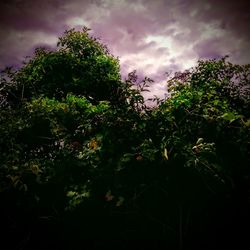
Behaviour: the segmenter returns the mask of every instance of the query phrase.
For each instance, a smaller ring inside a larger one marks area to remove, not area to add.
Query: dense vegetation
[[[82,32],[69,29],[59,40],[57,49],[53,51],[40,48],[36,50],[34,56],[19,69],[6,68],[2,73],[0,99],[1,104],[0,117],[0,168],[1,232],[9,249],[85,249],[90,239],[94,247],[102,249],[107,246],[125,250],[128,246],[127,239],[153,240],[152,248],[158,248],[160,243],[167,249],[222,249],[231,245],[239,246],[247,243],[250,201],[250,132],[250,86],[249,81],[250,65],[235,65],[228,62],[226,57],[218,60],[199,61],[196,67],[181,73],[177,73],[167,82],[171,97],[150,108],[145,105],[142,94],[152,82],[148,77],[139,83],[135,72],[130,73],[124,82],[120,77],[119,63],[99,41],[88,34],[88,29],[84,28]]]

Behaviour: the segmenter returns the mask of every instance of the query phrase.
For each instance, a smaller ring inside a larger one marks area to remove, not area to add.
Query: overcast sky
[[[88,26],[94,36],[100,37],[102,42],[106,44],[114,56],[119,57],[123,78],[129,72],[136,69],[139,75],[151,77],[155,82],[151,89],[151,95],[155,94],[162,96],[166,90],[165,85],[166,79],[165,72],[173,72],[190,68],[195,65],[198,59],[218,58],[225,55],[230,55],[230,62],[242,64],[250,63],[250,44],[249,40],[250,34],[250,4],[244,0],[134,0],[43,0],[39,1],[33,0],[1,0],[0,7],[1,11],[0,20],[0,68],[12,65],[18,66],[27,55],[31,55],[35,47],[47,45],[52,47],[56,45],[57,39],[66,29],[73,28],[79,29],[83,26]]]

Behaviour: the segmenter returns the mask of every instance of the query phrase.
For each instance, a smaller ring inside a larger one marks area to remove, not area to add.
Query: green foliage
[[[33,58],[16,71],[8,69],[4,71],[1,89],[0,132],[0,196],[3,206],[3,217],[10,208],[15,212],[20,211],[20,217],[24,216],[26,220],[36,224],[42,218],[55,218],[69,227],[73,224],[81,234],[89,238],[108,237],[111,233],[118,238],[132,238],[130,231],[132,226],[136,234],[143,239],[148,237],[166,239],[174,249],[181,234],[186,239],[197,234],[202,220],[205,227],[214,216],[213,209],[224,205],[224,199],[232,200],[240,193],[243,203],[248,199],[250,172],[249,144],[250,140],[249,125],[249,65],[241,66],[228,63],[225,57],[219,60],[199,61],[197,67],[183,73],[177,73],[168,83],[171,97],[152,109],[147,107],[141,94],[153,81],[147,77],[139,83],[135,71],[131,72],[125,82],[121,81],[118,62],[99,41],[89,36],[87,28],[80,32],[72,30],[66,31],[63,37],[59,38],[58,47],[55,51],[37,49]],[[102,229],[102,221],[111,226]]]
[[[55,51],[48,51],[42,48],[37,49],[33,58],[28,61],[21,69],[15,72],[11,72],[11,85],[6,86],[6,92],[12,94],[8,97],[15,103],[24,99],[29,99],[32,97],[37,97],[42,94],[46,97],[60,99],[70,92],[76,95],[80,95],[94,101],[107,100],[115,102],[122,96],[116,95],[120,85],[120,81],[119,64],[117,59],[110,55],[107,49],[95,39],[89,36],[88,29],[84,28],[82,32],[76,31],[74,29],[66,31],[64,35],[59,38],[58,46]]]

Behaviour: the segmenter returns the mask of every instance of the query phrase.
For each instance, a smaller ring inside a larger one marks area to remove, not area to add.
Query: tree
[[[116,101],[121,97],[120,80],[119,64],[117,59],[110,54],[106,46],[102,45],[97,39],[90,37],[88,33],[89,29],[83,28],[82,32],[73,29],[66,31],[63,37],[60,37],[55,51],[49,51],[43,48],[36,49],[34,57],[31,59],[19,70],[10,74],[11,80],[11,89],[5,89],[9,95],[9,99],[13,102],[17,102],[23,99],[29,99],[41,95],[51,98],[55,98],[59,100],[64,97],[68,93],[85,96],[88,99],[98,101],[103,100]]]
[[[243,216],[249,222],[249,217],[243,208],[249,207],[248,201],[250,165],[249,143],[250,139],[249,126],[249,65],[234,65],[226,61],[227,57],[217,60],[199,61],[197,66],[190,70],[182,73],[177,73],[168,83],[172,96],[153,111],[149,128],[154,124],[158,128],[157,132],[153,132],[155,140],[161,143],[168,153],[168,168],[172,170],[170,177],[172,190],[179,190],[175,196],[183,208],[182,221],[188,218],[187,214],[199,213],[199,208],[208,214],[207,227],[203,213],[193,217],[193,221],[200,228],[201,236],[204,241],[210,238],[213,245],[216,236],[210,233],[209,230],[220,231],[221,237],[218,241],[223,246],[237,243],[229,240],[228,235],[234,235],[235,239],[244,235],[244,227],[239,228],[240,233],[235,230]],[[192,238],[188,232],[192,232],[193,227],[183,232]],[[242,242],[246,242],[246,238],[241,237]],[[199,220],[204,222],[200,225]],[[200,233],[196,232],[195,237]]]
[[[249,65],[240,66],[231,64],[224,58],[219,60],[199,61],[196,67],[185,72],[176,74],[168,83],[171,97],[152,108],[147,107],[141,94],[152,80],[147,77],[139,83],[135,72],[131,72],[125,81],[121,81],[118,61],[109,53],[106,47],[88,35],[88,29],[84,28],[83,32],[68,30],[60,39],[56,51],[37,49],[34,56],[19,69],[15,70],[7,69],[3,72],[3,80],[1,84],[0,137],[0,183],[1,219],[11,218],[2,224],[7,236],[13,237],[8,246],[16,249],[22,241],[25,248],[36,248],[39,241],[41,230],[48,232],[47,237],[59,235],[53,239],[56,247],[60,242],[75,249],[87,239],[103,240],[112,237],[120,240],[138,238],[164,240],[166,245],[174,250],[183,247],[198,248],[197,236],[207,240],[215,236],[208,230],[213,227],[214,231],[222,225],[224,212],[232,216],[233,211],[232,207],[237,207],[233,215],[239,218],[240,204],[249,208],[248,199],[250,171],[249,142]],[[50,246],[49,239],[43,239],[40,243],[45,248]],[[15,226],[12,230],[10,220],[15,222]]]
[[[14,235],[18,238],[19,229],[24,232],[24,239],[30,233],[29,228],[38,224],[41,217],[48,218],[48,226],[51,219],[59,220],[58,215],[62,213],[66,215],[82,204],[85,216],[89,218],[89,213],[98,214],[103,206],[104,197],[109,187],[109,181],[114,170],[114,163],[110,162],[110,155],[116,159],[120,156],[138,136],[127,136],[127,132],[132,129],[140,118],[139,110],[143,103],[143,98],[137,90],[131,88],[132,82],[129,77],[126,82],[121,82],[118,61],[108,52],[107,48],[88,35],[88,29],[84,28],[82,33],[72,30],[66,31],[64,36],[59,38],[58,47],[55,51],[50,51],[40,48],[36,49],[34,56],[19,69],[15,70],[8,68],[2,72],[1,91],[0,141],[1,153],[1,184],[2,218],[9,217],[17,222]],[[7,233],[10,227],[8,220],[5,225]],[[24,227],[22,220],[26,220],[28,228]],[[93,203],[90,211],[87,205]],[[21,214],[16,219],[14,214]],[[10,241],[15,244],[20,242]],[[13,213],[9,214],[11,208]]]

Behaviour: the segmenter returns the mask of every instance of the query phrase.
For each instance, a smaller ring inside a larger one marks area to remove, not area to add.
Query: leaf
[[[198,141],[197,139],[196,145],[199,144],[200,144],[205,140],[202,138],[198,138]]]
[[[124,197],[119,196],[118,201],[116,203],[117,208],[118,207],[122,205],[125,199],[124,198]]]
[[[98,144],[96,140],[94,139],[93,139],[89,142],[88,146],[90,146],[88,147],[94,150],[96,150],[98,148]]]
[[[19,189],[22,190],[23,189],[26,193],[28,189],[28,186],[25,184],[22,184]]]
[[[168,152],[166,148],[164,148],[163,156],[164,156],[166,160],[170,159],[168,157]]]
[[[248,118],[246,122],[242,119],[241,119],[244,124],[246,127],[250,127],[250,117],[249,120]]]
[[[72,197],[76,195],[78,193],[74,191],[68,191],[66,195],[68,197]]]
[[[37,175],[37,174],[41,172],[41,170],[40,170],[38,165],[34,164],[30,167],[30,168],[33,174]]]
[[[11,180],[14,184],[15,183],[19,180],[19,176],[12,176],[8,175],[8,176]]]
[[[221,117],[222,118],[225,120],[229,121],[230,123],[239,118],[239,116],[234,114],[231,112],[226,112],[228,113],[224,113]]]
[[[114,197],[111,193],[110,189],[106,194],[105,196],[105,200],[108,201],[112,201]]]
[[[143,160],[143,157],[140,155],[139,154],[136,158],[137,161],[139,161]]]
[[[203,117],[203,118],[207,120],[210,118],[209,115],[205,115],[207,114],[201,116]]]

